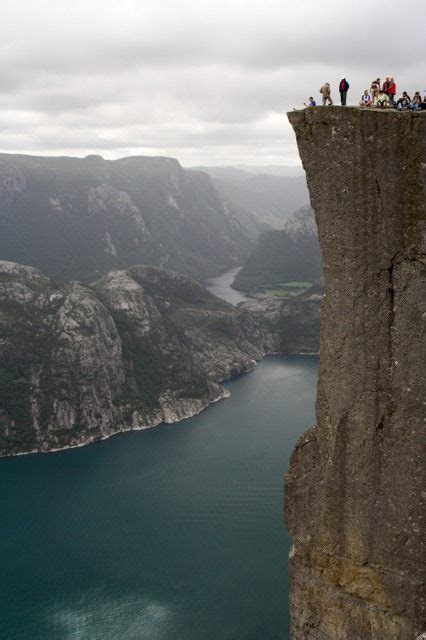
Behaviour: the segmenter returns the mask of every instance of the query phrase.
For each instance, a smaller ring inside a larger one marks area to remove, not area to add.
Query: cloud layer
[[[110,158],[131,154],[173,155],[186,164],[293,164],[298,162],[296,146],[284,112],[303,103],[310,94],[317,97],[320,84],[329,80],[337,97],[337,82],[345,74],[351,83],[350,100],[355,103],[374,77],[394,75],[399,89],[423,91],[426,87],[426,65],[422,51],[421,31],[426,13],[422,0],[414,0],[401,12],[401,0],[369,1],[257,0],[179,0],[85,0],[19,0],[4,0],[0,28],[0,150],[4,152],[83,155],[96,152]]]

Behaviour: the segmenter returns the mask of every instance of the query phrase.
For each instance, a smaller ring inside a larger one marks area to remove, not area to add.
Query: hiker
[[[422,109],[421,104],[422,106],[422,102],[421,98],[420,93],[421,92],[417,91],[414,96],[413,99],[410,104],[410,109],[413,111],[421,111]]]
[[[390,83],[390,79],[388,76],[385,81],[383,83],[382,88],[382,92],[387,94],[388,96],[388,88]]]
[[[372,102],[375,107],[377,99],[380,91],[380,79],[377,79],[372,82],[371,86],[371,90]]]
[[[342,79],[339,84],[339,89],[341,101],[341,106],[346,106],[346,102],[347,94],[349,87],[350,86],[346,79],[347,78],[342,78]]]
[[[314,107],[316,106],[316,102],[313,97],[309,97],[308,105],[307,103],[304,103],[305,106],[310,107]]]
[[[363,94],[359,103],[359,106],[363,107],[367,107],[371,105],[372,103],[372,99],[370,94],[369,94],[367,89],[365,89]]]
[[[421,105],[421,110],[426,110],[426,91],[424,91],[424,95]]]
[[[328,100],[329,105],[332,106],[333,102],[331,98],[331,92],[330,85],[329,83],[325,83],[320,89],[320,93],[322,94],[322,102],[323,106],[326,106]]]
[[[389,99],[387,94],[382,90],[381,90],[378,97],[377,98],[376,102],[376,106],[380,108],[385,108],[389,106]]]
[[[392,107],[396,106],[395,105],[396,84],[393,77],[391,77],[388,84],[387,90],[387,94],[389,98],[389,102]]]
[[[398,110],[408,110],[410,106],[411,102],[411,98],[410,97],[405,90],[402,95],[398,100],[396,105]]]

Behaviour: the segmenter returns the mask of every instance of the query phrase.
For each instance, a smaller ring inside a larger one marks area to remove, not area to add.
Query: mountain
[[[175,159],[156,157],[131,157],[110,161],[97,156],[82,158],[55,157],[55,158],[0,154],[0,259],[31,265],[60,281],[79,279],[87,281],[98,277],[113,269],[120,269],[143,263],[179,271],[200,279],[211,277],[232,266],[240,264],[248,254],[258,233],[259,225],[250,213],[223,201],[205,173],[184,170]]]
[[[125,430],[145,428],[163,422],[173,422],[192,415],[227,394],[219,383],[251,368],[264,353],[264,336],[254,316],[215,297],[193,280],[178,273],[147,266],[112,271],[90,286],[75,282],[59,286],[33,268],[2,261],[0,267],[0,455],[49,450],[85,444]]]
[[[249,291],[261,288],[267,285],[281,284],[290,281],[301,281],[314,282],[320,279],[322,274],[321,255],[313,209],[309,206],[305,206],[294,213],[286,222],[283,229],[267,231],[260,236],[256,247],[236,276],[233,286],[238,290]]]
[[[425,409],[426,225],[425,189],[426,179],[426,113],[334,106],[294,111],[288,114],[308,177],[312,205],[315,210],[324,261],[325,296],[322,309],[320,361],[315,425],[300,438],[292,455],[285,485],[285,519],[294,544],[290,553],[292,640],[372,640],[421,638],[425,630],[424,566],[425,552],[424,517],[424,441]]]
[[[262,175],[267,175],[285,177],[299,177],[304,175],[304,171],[301,165],[294,166],[282,165],[242,165],[216,166],[203,166],[187,167],[190,169],[204,171],[213,177],[221,179],[244,180],[248,178],[247,174]]]
[[[291,177],[262,173],[256,174],[237,167],[200,167],[197,169],[209,174],[220,196],[234,206],[242,209],[253,215],[264,228],[282,228],[286,220],[291,213],[309,202],[309,197],[304,173]]]
[[[293,177],[297,176],[301,176],[305,173],[301,164],[296,166],[284,165],[236,165],[236,167],[243,170],[257,175],[260,174],[266,174],[276,176]]]

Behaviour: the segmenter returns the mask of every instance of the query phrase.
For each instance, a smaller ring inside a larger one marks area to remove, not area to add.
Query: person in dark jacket
[[[341,101],[341,106],[346,106],[346,102],[347,94],[349,88],[349,84],[346,79],[347,78],[343,78],[340,82],[339,85],[339,89]]]
[[[410,96],[408,95],[406,91],[404,91],[401,98],[397,101],[397,109],[400,110],[408,110],[410,106],[411,100]]]

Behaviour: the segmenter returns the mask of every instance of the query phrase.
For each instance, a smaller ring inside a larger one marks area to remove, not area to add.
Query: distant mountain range
[[[217,167],[189,167],[194,169],[205,170],[209,173],[211,171],[232,172],[237,178],[239,170],[243,178],[247,172],[248,173],[257,175],[262,174],[287,177],[295,177],[304,175],[304,171],[301,165],[294,166],[278,165],[248,165],[240,164],[238,165],[233,165]]]
[[[255,216],[219,193],[206,173],[184,170],[175,159],[160,157],[131,157],[111,161],[93,155],[85,158],[46,157],[0,154],[0,258],[30,265],[61,281],[80,279],[86,281],[97,278],[113,268],[124,268],[141,263],[173,269],[200,279],[211,277],[243,261],[250,251],[262,225]]]
[[[309,196],[305,176],[301,170],[294,176],[270,174],[265,172],[255,173],[255,167],[250,171],[237,167],[198,167],[197,170],[207,173],[212,179],[213,183],[221,197],[235,207],[250,213],[265,228],[282,228],[288,216],[296,210],[309,202]]]
[[[322,271],[321,255],[313,209],[309,206],[305,206],[294,213],[286,222],[283,229],[267,231],[260,236],[256,247],[236,276],[233,286],[237,289],[244,291],[252,291],[266,285],[279,284],[289,281],[300,281],[317,282],[321,277]]]

